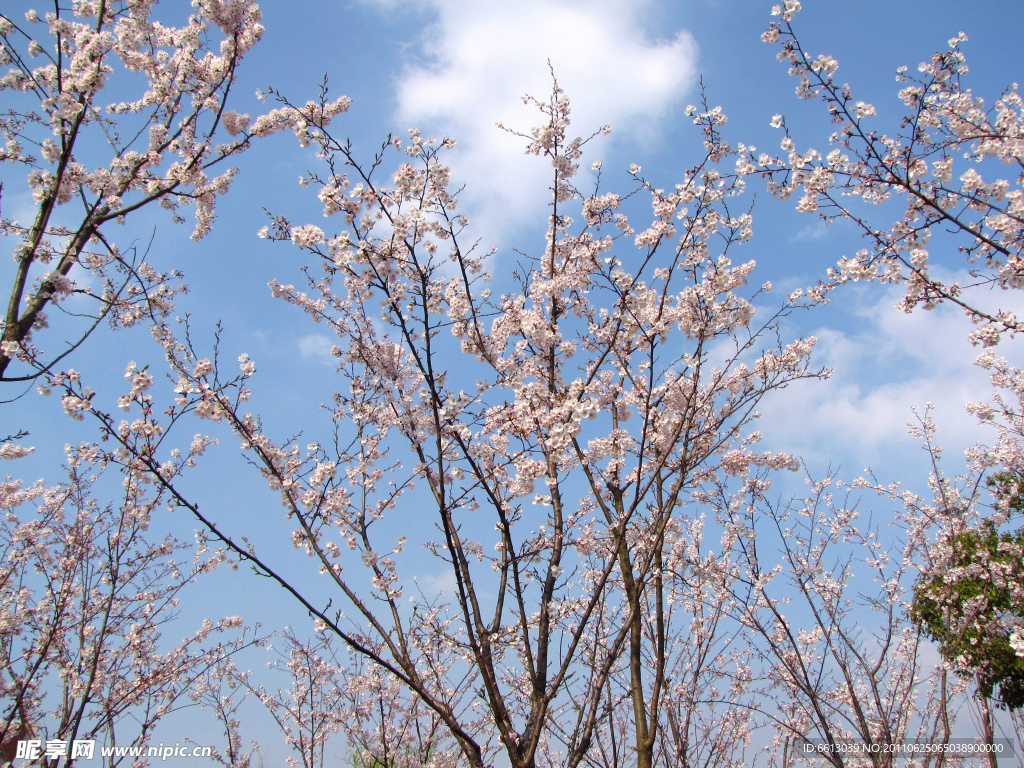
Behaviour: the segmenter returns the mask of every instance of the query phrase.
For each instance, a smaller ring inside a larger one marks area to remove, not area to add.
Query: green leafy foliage
[[[994,699],[1001,708],[1015,710],[1024,707],[1024,658],[1019,657],[1011,642],[1012,628],[1024,622],[1024,528],[1013,532],[1000,532],[992,521],[985,521],[977,528],[970,528],[949,534],[934,550],[937,556],[931,569],[921,575],[915,585],[911,617],[925,635],[939,644],[941,652],[960,674],[977,676],[980,695]],[[988,480],[997,499],[999,508],[1010,514],[1021,511],[1024,506],[1021,491],[1024,475],[1002,471]]]

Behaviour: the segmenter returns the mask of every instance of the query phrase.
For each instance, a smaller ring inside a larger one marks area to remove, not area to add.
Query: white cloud
[[[493,238],[507,234],[527,216],[543,211],[552,169],[542,160],[522,156],[526,141],[495,128],[496,121],[525,134],[540,121],[540,113],[522,103],[524,93],[546,100],[552,87],[548,61],[572,102],[571,136],[588,135],[611,122],[614,137],[645,141],[656,137],[659,122],[677,106],[695,81],[697,47],[688,31],[675,29],[665,40],[655,40],[642,25],[646,2],[525,0],[514,3],[480,3],[473,0],[433,0],[436,21],[425,27],[418,60],[408,62],[398,82],[398,119],[407,126],[459,141],[450,158],[458,184],[467,183],[473,206],[467,214]],[[583,167],[599,157],[591,156]]]
[[[432,599],[443,597],[451,599],[458,595],[458,587],[455,573],[448,569],[436,574],[425,574],[416,578],[425,598]]]
[[[308,360],[313,360],[324,363],[335,364],[335,360],[331,354],[332,342],[328,337],[320,334],[312,334],[299,338],[298,343],[298,347],[302,358]]]
[[[797,241],[817,241],[823,239],[833,232],[828,225],[821,221],[817,221],[800,229],[792,238]]]
[[[946,447],[948,457],[955,461],[964,449],[977,442],[994,442],[995,432],[964,411],[966,402],[987,400],[992,388],[987,373],[972,364],[980,350],[969,345],[966,337],[972,327],[960,311],[946,304],[930,312],[918,311],[908,315],[894,308],[902,293],[895,287],[882,292],[868,291],[856,313],[860,321],[843,329],[819,328],[812,333],[819,338],[815,362],[835,370],[831,380],[799,382],[781,393],[776,393],[763,403],[761,428],[771,448],[796,453],[812,463],[843,462],[850,471],[857,472],[869,465],[889,472],[896,463],[921,461],[924,455],[917,440],[909,435],[907,424],[915,420],[911,408],[933,404],[939,444]]]

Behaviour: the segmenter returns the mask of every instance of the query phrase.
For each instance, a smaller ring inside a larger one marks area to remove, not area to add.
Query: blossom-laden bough
[[[135,245],[115,244],[110,228],[152,204],[168,210],[175,222],[184,222],[183,208],[195,206],[194,241],[211,231],[217,197],[226,193],[237,170],[226,166],[257,138],[288,128],[301,131],[301,125],[270,114],[254,120],[227,107],[241,61],[264,34],[258,6],[237,0],[195,0],[187,24],[177,28],[157,20],[153,2],[90,0],[64,10],[59,3],[45,16],[31,10],[21,19],[0,13],[0,92],[11,107],[0,118],[0,129],[6,140],[0,160],[28,168],[24,189],[36,206],[32,222],[0,218],[0,233],[12,239],[17,267],[8,298],[0,339],[0,381],[29,381],[50,370],[81,345],[103,320],[116,329],[170,315],[177,295],[185,290],[181,270],[157,271]],[[45,349],[37,338],[52,322],[47,313],[60,309],[68,316],[50,333],[64,335],[63,347],[51,342]],[[2,203],[23,191],[8,181],[0,190]]]

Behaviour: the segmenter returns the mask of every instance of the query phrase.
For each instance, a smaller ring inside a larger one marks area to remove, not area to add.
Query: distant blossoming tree
[[[150,536],[151,513],[165,502],[166,490],[129,477],[121,503],[102,505],[93,492],[104,463],[97,446],[83,445],[68,451],[69,481],[48,489],[40,483],[27,487],[9,478],[0,485],[0,509],[5,510],[0,536],[0,743],[16,747],[17,739],[61,743],[71,766],[79,756],[72,753],[73,742],[94,740],[103,745],[147,745],[155,725],[169,713],[188,705],[193,686],[208,669],[254,641],[251,631],[240,632],[241,619],[206,620],[194,634],[175,644],[165,635],[190,584],[224,560],[223,553],[197,551],[172,537]]]

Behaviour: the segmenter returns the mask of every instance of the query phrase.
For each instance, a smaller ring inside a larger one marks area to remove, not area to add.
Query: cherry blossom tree
[[[73,352],[103,320],[117,329],[171,312],[175,295],[184,290],[180,271],[157,272],[135,245],[115,244],[109,227],[152,203],[168,210],[175,221],[183,221],[183,207],[195,206],[194,240],[203,237],[213,225],[216,197],[226,192],[236,171],[225,166],[229,159],[248,148],[253,137],[276,129],[273,121],[256,124],[226,107],[239,64],[264,32],[255,3],[196,0],[188,23],[177,29],[153,18],[153,2],[97,1],[75,3],[70,10],[56,3],[46,15],[30,10],[22,20],[0,13],[0,90],[11,109],[0,118],[0,129],[7,140],[0,159],[27,169],[26,186],[37,206],[32,222],[0,219],[0,233],[14,240],[17,267],[3,320],[0,381],[25,381],[36,377]],[[42,347],[38,338],[57,309],[69,315],[54,331],[66,340]],[[146,86],[126,99],[126,90],[142,76]],[[70,297],[85,298],[70,311],[65,308]],[[9,369],[15,359],[25,364],[20,372]],[[8,183],[0,195],[19,192]]]
[[[349,650],[349,659],[339,659],[334,651],[331,633],[319,632],[313,642],[302,642],[289,629],[285,634],[286,645],[279,661],[271,665],[287,672],[292,684],[289,690],[271,695],[262,687],[255,693],[278,718],[286,718],[290,744],[304,755],[303,764],[312,764],[309,759],[314,757],[322,762],[327,739],[333,733],[343,732],[350,748],[352,763],[363,768],[410,768],[414,766],[458,766],[458,755],[440,718],[410,693],[399,680],[378,665]]]
[[[641,603],[642,635],[640,664],[620,664],[605,690],[602,718],[595,733],[595,745],[587,759],[589,765],[607,767],[639,764],[636,752],[648,751],[647,758],[654,764],[742,766],[753,762],[752,739],[768,722],[759,714],[759,693],[752,687],[755,658],[751,645],[744,637],[745,627],[732,616],[739,589],[735,572],[722,565],[732,556],[728,546],[714,547],[707,534],[720,529],[703,514],[674,517],[666,527],[664,550],[658,554],[659,566]],[[646,741],[637,745],[637,718],[644,726]],[[636,678],[642,685],[642,697],[633,696],[631,686]],[[636,715],[637,697],[644,709],[639,719]],[[612,613],[606,619],[613,623],[620,618]]]
[[[667,193],[631,170],[636,187],[624,198],[596,187],[585,195],[574,184],[586,139],[568,139],[569,101],[556,83],[550,100],[535,102],[545,122],[524,137],[528,153],[547,158],[552,168],[550,213],[543,251],[500,281],[503,295],[491,294],[489,265],[502,266],[501,257],[461,246],[465,223],[442,156],[454,144],[411,133],[407,144],[392,136],[366,166],[327,127],[332,108],[324,86],[319,103],[299,109],[275,92],[283,119],[305,121],[325,170],[308,174],[327,215],[344,221],[337,235],[275,216],[262,234],[297,245],[309,261],[303,269],[311,293],[274,281],[270,290],[337,334],[338,373],[345,384],[329,410],[331,441],[273,441],[256,416],[244,411],[255,366],[245,354],[234,377],[164,322],[155,328],[176,381],[177,400],[162,413],[134,392],[120,399],[122,409],[139,412],[135,424],[119,423],[87,396],[82,381],[51,376],[73,418],[91,413],[117,448],[109,457],[153,478],[242,560],[287,588],[322,626],[366,659],[370,676],[386,671],[441,722],[470,765],[486,765],[501,748],[515,766],[582,763],[589,755],[614,676],[628,669],[634,743],[639,766],[653,765],[659,694],[648,705],[642,690],[666,687],[664,661],[647,680],[644,611],[666,599],[663,559],[695,494],[721,476],[741,475],[752,467],[795,469],[794,458],[754,450],[760,435],[749,430],[762,397],[796,379],[823,374],[807,367],[814,338],[780,343],[777,324],[794,306],[787,301],[764,321],[755,321],[754,300],[766,299],[771,287],[746,288],[755,263],[733,263],[733,253],[753,234],[750,211],[736,209],[745,181],[717,170],[724,159],[744,156],[721,139],[722,110],[693,107],[691,115],[704,134],[707,155]],[[307,595],[249,546],[202,515],[161,464],[160,447],[174,422],[189,412],[230,426],[296,526],[292,542],[331,584],[353,617]],[[429,502],[440,541],[420,541],[443,564],[455,586],[450,603],[421,601],[401,564],[408,539],[383,524]],[[621,208],[636,195],[650,195],[655,217],[650,227],[636,232]],[[379,179],[390,152],[404,158],[386,183]],[[395,456],[400,445],[413,456],[408,467]],[[578,226],[568,212],[576,205],[583,210]]]
[[[836,128],[827,155],[813,148],[800,152],[781,114],[772,123],[786,132],[780,146],[787,155],[750,157],[780,199],[799,194],[798,210],[815,214],[827,224],[839,220],[853,222],[868,244],[852,258],[844,257],[809,294],[821,301],[841,285],[860,280],[900,284],[906,288],[900,307],[906,312],[950,302],[960,307],[975,327],[968,340],[985,349],[975,364],[991,372],[992,400],[967,404],[968,412],[995,426],[997,438],[991,446],[977,445],[968,452],[969,472],[954,482],[937,470],[939,448],[930,442],[934,430],[927,416],[919,433],[936,462],[930,481],[936,497],[930,518],[937,526],[935,545],[918,589],[915,613],[961,671],[978,676],[982,696],[992,695],[993,665],[1006,671],[1016,666],[1008,640],[1016,625],[1007,623],[1006,602],[984,600],[989,579],[994,589],[1021,564],[1012,533],[995,531],[1006,522],[1016,494],[998,491],[986,499],[984,475],[996,467],[995,478],[1018,477],[1024,465],[1024,404],[1021,371],[990,349],[1022,329],[1011,307],[1023,286],[1021,253],[1024,246],[1024,176],[1021,172],[1024,107],[1014,83],[989,106],[965,85],[968,68],[961,46],[968,39],[962,32],[948,41],[948,47],[921,64],[915,77],[904,67],[897,72],[905,113],[896,131],[883,134],[873,105],[857,100],[850,85],[836,79],[838,64],[831,56],[808,54],[792,26],[801,3],[791,0],[774,9],[776,18],[762,39],[780,46],[778,57],[798,80],[797,96],[822,102]],[[871,210],[900,199],[902,217],[890,223]],[[991,651],[994,658],[953,651],[969,638]],[[942,587],[951,571],[967,570],[958,586]],[[988,557],[989,541],[1010,559]],[[1005,703],[1018,700],[1007,687]],[[940,628],[940,614],[953,623]],[[964,589],[974,597],[961,604]]]
[[[922,689],[921,633],[904,617],[908,574],[919,560],[920,538],[907,534],[907,520],[883,528],[868,520],[861,524],[852,492],[831,478],[812,484],[808,498],[776,503],[765,496],[766,477],[751,474],[744,486],[730,493],[721,488],[712,503],[732,534],[734,557],[714,563],[735,580],[734,616],[743,625],[753,656],[750,666],[761,674],[755,686],[778,703],[762,710],[772,722],[772,763],[787,764],[802,753],[805,742],[813,739],[834,751],[851,742],[882,751],[858,755],[832,751],[816,757],[825,765],[893,765],[904,755],[886,751],[915,737],[941,743],[951,735],[930,733],[929,708],[941,707],[945,716],[953,695],[932,702]],[[782,561],[774,564],[770,549],[781,547]]]
[[[236,617],[204,622],[193,634],[174,645],[164,636],[189,585],[223,561],[223,553],[203,552],[170,537],[153,537],[148,533],[153,513],[165,502],[166,492],[157,486],[126,482],[122,503],[101,505],[95,497],[104,462],[96,445],[68,448],[68,482],[46,489],[41,482],[28,487],[8,477],[0,489],[5,519],[0,531],[0,652],[2,708],[0,712],[0,739],[6,747],[20,739],[64,742],[71,766],[79,756],[70,752],[73,741],[96,740],[105,745],[147,745],[156,723],[187,703],[193,685],[213,665],[258,640]],[[13,458],[13,445],[7,445],[4,458]]]
[[[242,710],[247,698],[247,693],[242,680],[248,675],[237,668],[234,657],[226,657],[210,667],[202,678],[197,681],[188,694],[190,699],[202,709],[212,715],[216,723],[223,728],[225,740],[223,749],[213,748],[211,757],[217,764],[234,768],[249,768],[254,765],[263,766],[258,742],[250,742],[250,749],[246,751],[242,733]]]
[[[211,231],[217,196],[226,192],[236,171],[226,165],[257,137],[301,125],[276,114],[252,120],[227,108],[239,64],[264,33],[255,3],[196,0],[186,24],[172,27],[157,18],[153,2],[98,1],[15,16],[0,12],[0,89],[7,107],[0,123],[6,141],[0,159],[25,170],[21,189],[10,174],[0,186],[0,207],[25,190],[37,205],[31,222],[0,218],[0,232],[14,242],[15,269],[0,333],[0,381],[28,381],[53,371],[40,390],[78,374],[55,368],[105,320],[114,330],[168,315],[184,285],[179,271],[157,272],[136,245],[115,244],[110,227],[153,203],[182,223],[184,208],[195,206],[194,240]],[[224,558],[201,545],[190,568],[178,560],[192,548],[171,538],[147,536],[151,513],[165,501],[165,492],[127,467],[122,501],[104,504],[97,498],[111,489],[88,472],[102,473],[109,463],[96,448],[84,445],[69,452],[70,480],[48,489],[42,480],[27,488],[9,477],[3,487],[5,562],[0,571],[4,709],[0,713],[0,742],[5,760],[13,759],[18,739],[33,738],[145,744],[158,720],[186,702],[207,667],[253,641],[244,637],[215,641],[217,634],[237,635],[240,619],[206,622],[195,635],[175,646],[161,638],[161,627],[174,618],[181,589]],[[181,454],[176,449],[162,470],[176,476],[207,447],[201,439]],[[142,404],[154,377],[131,366],[131,399]],[[24,428],[1,439],[4,459],[21,457],[28,450],[15,443],[28,434]],[[55,338],[43,347],[39,338],[53,321]],[[87,408],[93,392],[74,404]],[[150,433],[143,438],[152,445],[160,436]],[[60,309],[60,321],[47,316]]]
[[[224,109],[237,60],[259,36],[255,7],[210,1],[182,32],[141,23],[137,7],[91,6],[95,26],[48,21],[55,41],[53,69],[32,70],[19,57],[7,88],[52,101],[37,121],[12,119],[10,131],[58,130],[62,144],[35,140],[53,171],[35,166],[17,139],[7,153],[32,167],[42,217],[32,227],[4,224],[26,244],[4,334],[4,368],[17,357],[45,394],[56,389],[70,418],[98,423],[101,439],[73,457],[122,471],[132,511],[142,496],[194,515],[207,545],[279,584],[314,620],[314,639],[288,634],[281,666],[292,682],[277,689],[220,655],[204,656],[181,686],[147,688],[148,702],[189,699],[210,709],[228,736],[220,764],[250,766],[257,752],[243,749],[240,708],[248,693],[269,708],[303,766],[321,765],[335,729],[344,733],[360,766],[567,766],[748,765],[753,735],[770,728],[769,762],[789,766],[806,738],[889,746],[915,736],[948,743],[967,683],[947,680],[948,664],[925,678],[920,630],[906,616],[913,577],[950,564],[947,531],[986,515],[1001,525],[1010,502],[984,507],[982,475],[991,466],[1020,470],[1024,377],[989,348],[981,359],[1001,393],[972,411],[1000,425],[998,445],[974,450],[969,474],[952,482],[934,467],[931,501],[864,479],[854,489],[902,506],[894,532],[858,524],[855,498],[832,499],[833,479],[814,484],[808,498],[785,503],[768,498],[773,473],[801,468],[792,456],[758,450],[757,412],[771,392],[801,378],[825,375],[809,365],[814,338],[784,342],[783,319],[858,278],[904,283],[906,309],[955,301],[978,326],[971,341],[988,346],[1020,330],[1012,313],[976,297],[984,285],[1018,288],[1021,194],[1007,181],[984,182],[973,168],[951,183],[960,154],[1019,163],[1020,101],[1011,89],[990,113],[961,86],[960,37],[901,92],[911,113],[895,140],[869,131],[872,109],[834,81],[835,61],[805,54],[790,24],[800,3],[788,0],[764,38],[780,43],[803,98],[821,98],[838,124],[834,151],[797,153],[788,131],[777,159],[724,141],[725,114],[705,103],[687,110],[705,140],[703,156],[673,183],[653,180],[633,165],[626,193],[607,192],[600,162],[591,188],[578,170],[590,138],[570,138],[570,103],[556,81],[549,100],[529,100],[543,115],[540,127],[516,135],[551,168],[548,224],[521,259],[468,245],[461,191],[444,161],[453,139],[390,136],[366,161],[330,125],[350,104],[327,93],[301,107],[272,90],[277,107],[254,122]],[[333,334],[338,383],[321,423],[293,424],[281,439],[254,413],[256,364],[245,352],[229,365],[217,342],[209,353],[185,319],[170,319],[176,276],[157,274],[107,241],[100,227],[154,200],[171,209],[195,201],[200,237],[231,174],[210,181],[206,172],[257,137],[286,127],[315,150],[318,167],[304,177],[329,223],[271,216],[261,236],[296,249],[302,277],[273,280],[269,290]],[[771,312],[771,286],[751,284],[756,265],[739,257],[753,233],[753,213],[741,197],[758,173],[782,199],[800,191],[800,210],[855,221],[871,245],[804,295],[789,295]],[[92,392],[83,375],[56,367],[65,352],[44,354],[29,333],[46,325],[43,308],[80,288],[67,277],[76,264],[104,283],[92,322],[150,323],[171,377],[172,395],[154,385],[153,367],[127,365],[123,392]],[[258,551],[243,531],[213,520],[180,479],[214,439],[177,437],[193,417],[232,435],[283,511],[298,558]],[[85,131],[111,126],[93,99],[108,72],[98,62],[108,55],[150,74],[153,94],[121,111],[131,140],[110,139],[115,164],[91,174],[75,162],[71,147]],[[929,234],[942,226],[961,233],[972,284],[941,281],[929,269]],[[909,201],[902,219],[884,230],[853,206],[903,196]],[[203,54],[190,36],[212,23],[226,32],[220,55]],[[816,759],[832,765],[892,765],[893,753],[855,759],[835,751]],[[49,217],[76,194],[88,214],[72,227]],[[91,80],[65,87],[61,57],[74,56]],[[437,571],[449,586],[444,597],[425,594],[416,576]],[[173,109],[156,84],[181,74],[181,102]],[[7,715],[10,730],[36,719],[25,705]],[[29,291],[31,268],[57,262]],[[5,16],[4,39],[29,39]],[[211,144],[221,122],[234,143]],[[994,720],[985,709],[984,734],[991,743]],[[150,152],[132,149],[148,134]]]
[[[301,765],[305,768],[323,768],[327,739],[341,728],[342,716],[338,666],[331,656],[329,645],[322,640],[314,644],[300,642],[287,627],[284,634],[284,648],[278,660],[267,665],[270,669],[284,671],[292,686],[270,693],[264,685],[251,682],[251,675],[239,675],[239,681],[265,705],[285,735],[287,743],[298,756],[285,758],[290,766]]]
[[[406,690],[400,681],[377,665],[366,663],[362,657],[355,655],[349,664],[339,665],[344,681],[341,691],[346,703],[342,709],[344,730],[354,753],[353,763],[361,768],[402,768],[416,766],[455,766],[459,764],[459,756],[440,718]]]

